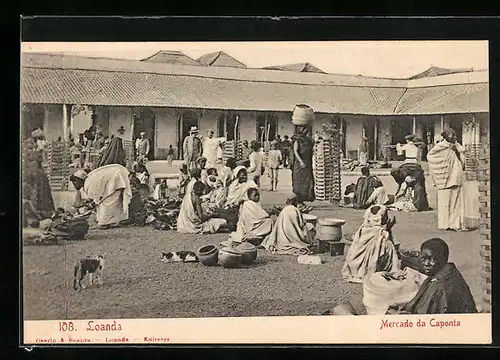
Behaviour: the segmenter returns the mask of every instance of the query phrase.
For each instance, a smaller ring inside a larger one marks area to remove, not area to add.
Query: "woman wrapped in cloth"
[[[387,207],[380,205],[373,205],[365,211],[363,223],[358,230],[353,236],[352,243],[347,253],[345,263],[341,272],[344,279],[349,282],[362,283],[367,275],[382,271],[394,272],[398,269],[397,245],[394,242],[391,230],[396,221],[389,218]]]
[[[311,247],[314,237],[314,226],[304,220],[301,212],[298,207],[299,200],[296,196],[287,200],[286,205],[281,211],[277,218],[271,233],[270,233],[259,246],[273,253],[289,255],[301,255],[311,253]]]
[[[78,192],[82,200],[89,199],[95,203],[96,209],[96,220],[98,225],[104,230],[129,218],[129,206],[132,196],[132,192],[128,175],[128,171],[124,166],[117,164],[110,164],[99,167],[87,174],[84,170],[79,170],[69,178]]]
[[[429,171],[432,177],[434,183],[438,190],[438,228],[450,231],[466,231],[471,230],[477,227],[477,221],[471,221],[471,219],[479,219],[479,210],[478,189],[473,182],[467,182],[465,178],[464,169],[465,164],[464,147],[458,143],[455,131],[451,129],[446,129],[442,134],[443,140],[437,143],[429,152],[427,158],[429,166]]]
[[[413,135],[409,135],[405,137],[407,143],[405,145],[397,144],[396,147],[398,153],[405,153],[405,158],[404,163],[399,167],[391,171],[391,174],[396,182],[399,186],[397,193],[399,193],[402,185],[407,177],[409,176],[415,180],[415,186],[413,186],[419,197],[418,202],[417,211],[425,211],[430,210],[427,197],[424,172],[418,160],[419,148],[424,143]]]
[[[312,207],[304,205],[305,201],[311,202],[315,201],[313,166],[313,151],[314,143],[311,137],[311,132],[308,126],[295,126],[295,134],[292,139],[293,141],[293,156],[291,161],[292,177],[293,192],[300,208],[305,212],[312,210]]]
[[[55,209],[54,203],[48,178],[42,166],[43,154],[43,143],[44,135],[42,130],[36,129],[31,133],[31,137],[23,141],[22,152],[22,182],[29,185],[32,190],[29,199],[43,220],[51,216]]]

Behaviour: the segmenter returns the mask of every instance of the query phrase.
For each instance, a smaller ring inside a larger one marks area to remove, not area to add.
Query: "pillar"
[[[412,134],[416,134],[416,119],[417,118],[413,117],[412,122]]]
[[[375,121],[374,126],[374,153],[373,160],[376,161],[378,157],[378,139],[379,123],[378,118],[375,118],[374,121]]]

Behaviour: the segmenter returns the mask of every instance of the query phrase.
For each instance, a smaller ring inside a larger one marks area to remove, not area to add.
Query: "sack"
[[[82,240],[86,235],[90,227],[88,221],[85,219],[72,219],[68,220],[53,220],[51,227],[51,232],[56,236],[63,238],[67,240]]]

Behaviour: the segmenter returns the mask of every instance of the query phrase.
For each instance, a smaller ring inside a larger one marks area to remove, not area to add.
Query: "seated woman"
[[[395,223],[395,219],[390,221],[387,208],[383,205],[373,205],[365,211],[363,224],[353,236],[353,241],[346,256],[346,260],[341,272],[344,279],[349,282],[362,283],[365,277],[379,271],[384,271],[393,272],[398,270],[398,260],[396,246],[393,242],[391,228]]]
[[[309,254],[311,245],[313,241],[312,231],[314,227],[313,225],[304,221],[302,214],[297,207],[299,200],[295,197],[287,200],[287,204],[281,211],[269,236],[266,237],[260,246],[265,249],[271,252],[281,254],[296,255]]]
[[[76,190],[81,191],[83,198],[87,198],[93,201],[96,205],[96,218],[98,225],[104,228],[128,219],[129,217],[129,206],[132,196],[132,192],[128,175],[128,171],[124,166],[117,164],[110,164],[98,168],[87,174],[84,170],[79,170],[69,178]]]
[[[233,172],[237,165],[236,159],[232,157],[228,158],[225,165],[223,166],[219,166],[218,171],[217,169],[220,178],[223,184],[223,186],[227,188],[229,186],[233,179]]]
[[[227,223],[225,219],[217,218],[211,214],[205,214],[203,211],[201,197],[203,194],[206,186],[200,181],[196,181],[193,185],[191,191],[187,192],[182,202],[179,215],[177,221],[177,230],[181,233],[198,234],[215,233],[225,227]]]
[[[355,189],[353,200],[353,208],[358,209],[365,209],[369,207],[366,203],[376,186],[378,179],[374,176],[370,174],[369,168],[365,166],[361,170],[362,176],[358,180],[356,184]]]
[[[365,205],[369,206],[374,205],[386,205],[390,203],[390,199],[381,180],[377,178],[375,178],[373,183],[374,187],[374,189],[372,193],[369,197],[365,204]]]
[[[268,213],[261,207],[259,190],[255,188],[250,188],[247,192],[248,199],[241,205],[236,232],[231,233],[228,241],[240,243],[248,239],[261,241],[271,233],[273,224],[273,221]]]
[[[429,210],[427,198],[420,184],[416,180],[416,179],[410,176],[406,176],[405,180],[400,186],[398,192],[395,197],[395,202],[390,207],[397,210],[402,211],[410,212],[415,211],[425,211]]]
[[[421,246],[421,251],[420,260],[424,274],[429,277],[423,282],[414,298],[404,305],[390,308],[388,313],[393,314],[455,314],[478,313],[477,308],[469,287],[460,272],[453,263],[448,262],[449,254],[449,249],[447,244],[441,238],[433,238],[424,242]]]
[[[239,166],[234,169],[233,174],[234,179],[229,186],[227,199],[225,205],[226,208],[237,207],[241,204],[246,200],[248,200],[247,196],[247,192],[249,188],[258,188],[257,184],[253,180],[249,180],[247,171],[244,166]]]

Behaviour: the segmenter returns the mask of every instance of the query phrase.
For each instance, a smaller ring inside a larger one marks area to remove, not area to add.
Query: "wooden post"
[[[412,134],[414,134],[415,136],[416,132],[416,119],[417,118],[413,117],[412,130]]]
[[[373,160],[376,161],[377,159],[377,152],[378,148],[377,144],[378,140],[378,118],[375,118],[374,131],[374,155]]]
[[[444,130],[444,116],[441,116],[441,125],[440,123],[441,127],[441,134]]]
[[[64,104],[62,106],[62,118],[63,134],[62,138],[64,142],[65,141],[67,140],[68,129],[67,118],[67,106],[68,105]]]

